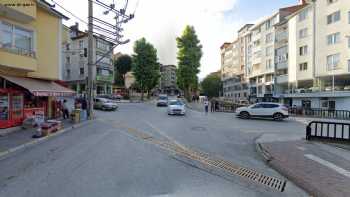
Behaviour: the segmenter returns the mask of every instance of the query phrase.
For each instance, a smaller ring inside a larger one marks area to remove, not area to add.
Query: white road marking
[[[305,151],[306,149],[306,148],[301,146],[297,146],[297,150],[298,149],[302,151]]]
[[[311,154],[305,154],[304,156],[309,159],[317,162],[337,172],[349,178],[350,178],[350,172],[330,162]]]

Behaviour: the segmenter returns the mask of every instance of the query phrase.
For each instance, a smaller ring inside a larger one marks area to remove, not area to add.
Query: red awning
[[[68,88],[62,86],[52,81],[38,79],[22,77],[17,77],[1,75],[1,77],[24,88],[31,92],[34,96],[71,96],[76,95],[74,91]]]

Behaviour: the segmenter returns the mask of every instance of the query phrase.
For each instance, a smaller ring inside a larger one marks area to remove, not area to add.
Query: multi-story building
[[[79,27],[77,23],[76,25],[72,26],[69,28],[65,28],[66,32],[70,37],[69,41],[63,46],[64,54],[65,54],[64,63],[63,73],[64,79],[69,85],[72,89],[77,91],[77,93],[82,94],[86,93],[87,87],[87,79],[88,73],[87,56],[88,34],[79,30]],[[110,50],[113,45],[113,43],[107,41],[102,37],[94,35],[93,46],[93,61],[95,62],[101,59],[101,61],[96,64],[95,70],[93,70],[93,77],[95,85],[95,94],[99,95],[102,94],[112,94],[112,86],[114,82],[114,77],[113,54],[111,53],[104,57],[104,55]]]
[[[244,62],[246,57],[244,53],[246,49],[245,38],[242,32],[242,37],[237,38],[236,40],[231,43],[224,43],[221,47],[221,79],[223,83],[223,97],[226,99],[231,100],[235,102],[243,101],[247,100],[248,93],[248,89],[245,74],[245,66]]]
[[[350,109],[350,69],[350,42],[349,38],[350,34],[350,1],[344,0],[318,0],[316,1],[307,1],[307,6],[297,12],[289,18],[289,52],[289,66],[290,70],[289,77],[290,88],[288,90],[290,94],[283,95],[285,102],[289,103],[292,105],[315,108],[336,109]]]
[[[0,84],[1,90],[0,101],[0,128],[13,126],[34,113],[44,113],[46,117],[52,118],[57,116],[55,109],[56,96],[61,96],[72,95],[72,91],[54,82],[62,79],[62,63],[61,52],[62,34],[62,19],[69,19],[57,11],[50,4],[43,0],[29,0],[25,2],[18,0],[2,0],[0,8]]]
[[[161,74],[160,81],[160,86],[159,84],[162,93],[164,93],[172,95],[178,94],[178,92],[176,80],[176,66],[174,65],[161,65],[160,68],[160,76]]]

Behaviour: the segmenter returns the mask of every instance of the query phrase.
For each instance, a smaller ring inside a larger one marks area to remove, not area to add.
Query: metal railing
[[[289,113],[290,115],[301,116],[307,116],[323,118],[340,119],[341,119],[345,120],[350,119],[350,111],[346,110],[325,109],[315,108],[289,108]]]
[[[244,105],[237,104],[233,103],[226,103],[220,102],[215,105],[217,106],[214,106],[215,112],[222,112],[233,113],[235,112],[237,108],[244,106]]]
[[[336,141],[343,141],[350,142],[350,123],[331,122],[317,121],[312,121],[307,125],[306,130],[306,140],[321,139]]]

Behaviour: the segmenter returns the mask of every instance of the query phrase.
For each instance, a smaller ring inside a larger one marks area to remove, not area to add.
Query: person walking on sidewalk
[[[209,103],[207,98],[204,102],[205,111],[206,115],[208,113]]]
[[[81,98],[81,105],[82,113],[83,117],[82,115],[82,120],[87,120],[87,100],[85,96]]]
[[[63,117],[64,119],[68,119],[69,117],[69,110],[67,104],[67,100],[64,100],[63,103]]]
[[[213,99],[211,99],[210,104],[211,112],[215,112],[215,100]]]

